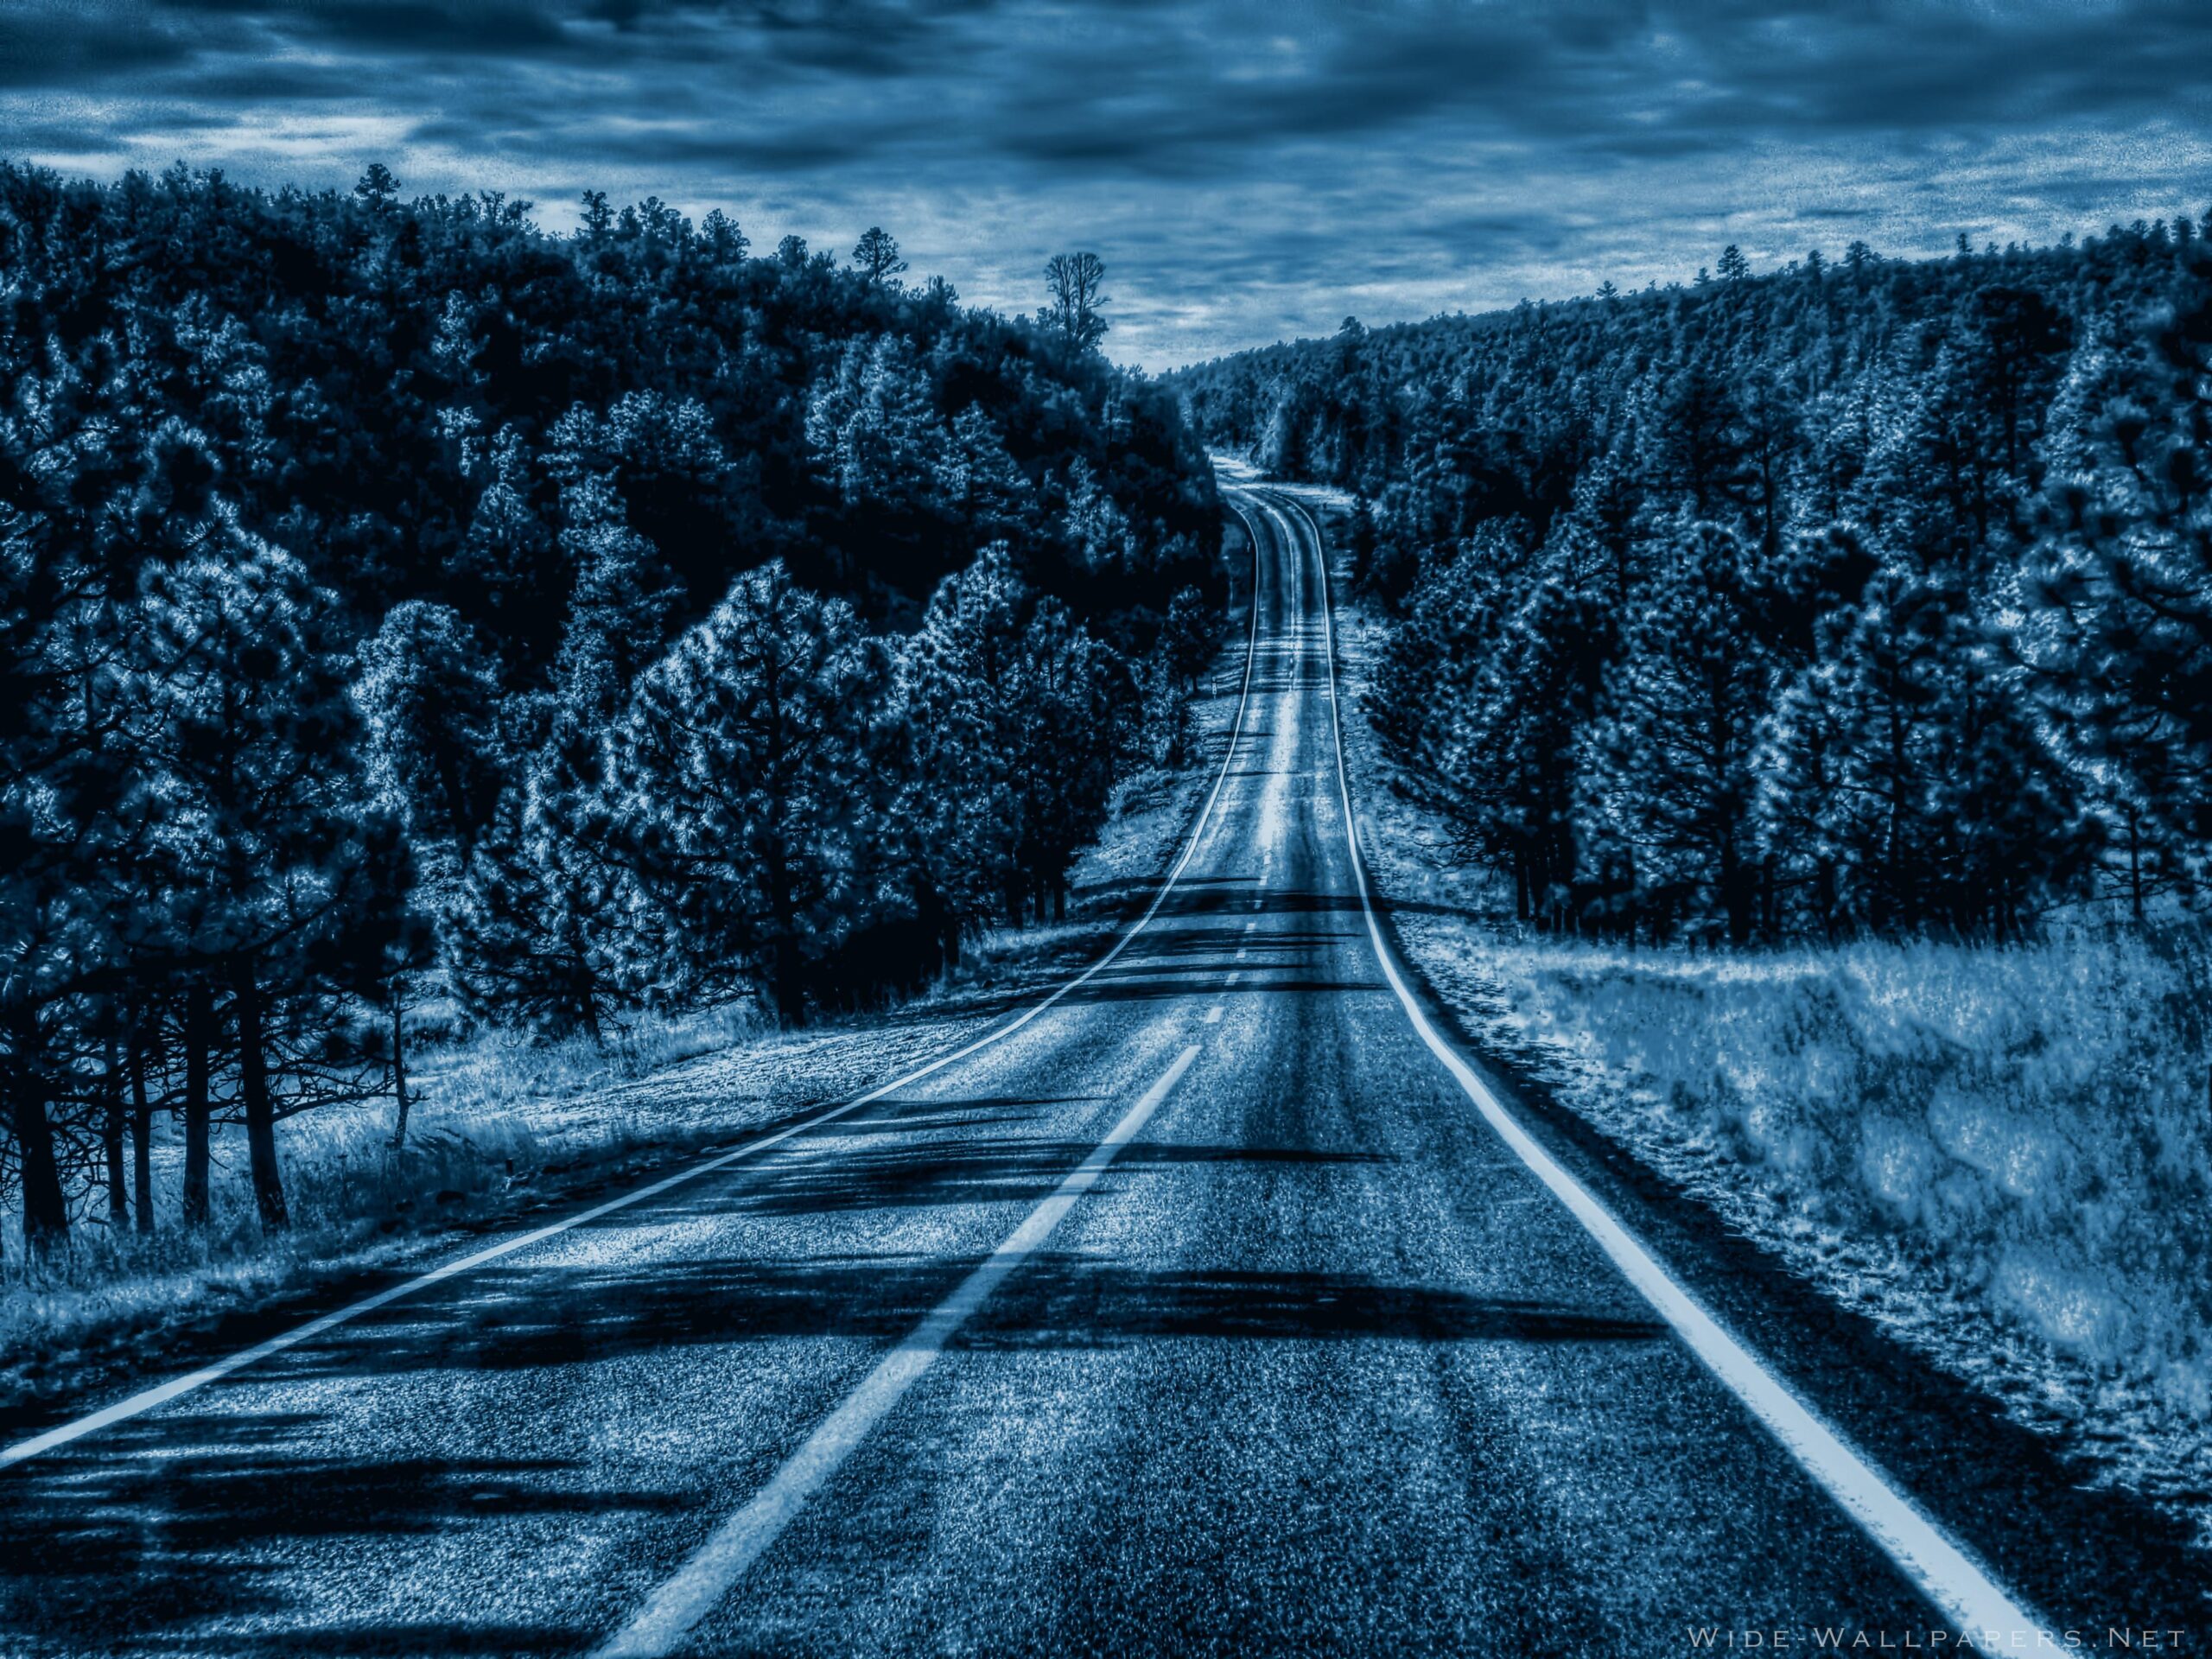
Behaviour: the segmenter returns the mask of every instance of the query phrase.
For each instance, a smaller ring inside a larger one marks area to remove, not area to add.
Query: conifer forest
[[[0,0],[0,1659],[1514,1659],[2201,1654],[2212,1615],[2212,3],[2159,0]]]
[[[1952,258],[1885,261],[1861,243],[1759,274],[1733,245],[1692,283],[1370,330],[1349,318],[1335,337],[1219,359],[1175,378],[1210,442],[1250,450],[1268,470],[1356,492],[1356,580],[1393,618],[1373,709],[1382,736],[1476,858],[1509,877],[1517,916],[1567,934],[1737,944],[1920,934],[2000,945],[2101,899],[2140,918],[2198,906],[2212,834],[2212,260],[2201,225],[2180,215],[2042,249],[1961,245]]]
[[[350,192],[263,192],[183,169],[97,186],[12,165],[0,170],[0,898],[7,1168],[31,1250],[62,1238],[88,1189],[115,1227],[205,1221],[211,1121],[244,1122],[262,1224],[287,1218],[273,1126],[319,1103],[392,1091],[407,1000],[434,986],[479,1021],[596,1033],[628,1013],[754,992],[785,1022],[915,984],[957,956],[966,931],[1065,912],[1066,870],[1133,759],[1177,739],[1173,702],[1221,601],[1218,512],[1205,456],[1170,395],[1107,364],[1086,303],[1013,320],[964,308],[944,283],[905,283],[894,239],[872,229],[848,260],[791,238],[758,253],[732,221],[590,198],[575,234],[550,235],[499,194],[409,199],[380,166]],[[153,1115],[175,1119],[185,1150],[180,1215],[156,1215],[147,1169]]]

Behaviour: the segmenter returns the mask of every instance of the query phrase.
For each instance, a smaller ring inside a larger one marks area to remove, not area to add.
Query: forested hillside
[[[6,1166],[35,1245],[65,1234],[76,1192],[100,1190],[111,1223],[154,1225],[146,1160],[152,1115],[179,1114],[185,1223],[207,1216],[211,1124],[244,1121],[262,1222],[286,1219],[273,1125],[314,1103],[390,1090],[408,1001],[450,994],[476,1020],[591,1033],[631,1011],[752,994],[786,1020],[927,974],[986,916],[1017,923],[1064,901],[1066,873],[1121,770],[1178,735],[1172,699],[1214,638],[1218,512],[1205,460],[1171,398],[1099,355],[1096,259],[1033,321],[963,309],[942,282],[908,284],[893,238],[871,229],[845,264],[792,238],[755,257],[735,223],[588,197],[579,232],[550,236],[500,195],[408,200],[380,167],[349,194],[264,194],[183,169],[102,187],[0,163],[0,1054]]]
[[[1249,353],[1186,372],[1173,381],[1211,443],[1248,450],[1271,470],[1354,489],[1359,578],[1395,619],[1372,710],[1388,745],[1458,829],[1466,854],[1509,872],[1520,917],[1548,928],[1621,936],[1753,941],[1867,932],[2008,941],[2101,895],[2137,914],[2201,896],[2212,810],[2212,276],[2202,229],[2183,217],[2045,249],[1961,249],[1943,261],[1886,262],[1857,243],[1835,264],[1815,254],[1762,276],[1732,247],[1694,284],[1378,330]]]

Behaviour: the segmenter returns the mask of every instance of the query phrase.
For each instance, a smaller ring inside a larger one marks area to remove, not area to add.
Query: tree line
[[[2212,230],[2183,216],[2045,248],[1961,246],[1943,260],[1886,261],[1856,242],[1834,263],[1816,252],[1761,276],[1734,246],[1694,283],[1369,332],[1350,319],[1336,337],[1217,360],[1173,379],[1199,429],[1282,474],[1351,489],[1357,579],[1390,619],[1370,710],[1407,782],[1448,815],[1465,853],[1510,879],[1516,915],[1541,929],[1741,944],[1871,932],[2011,941],[2086,900],[2112,899],[2135,915],[2202,898],[2212,823]]]
[[[214,1131],[242,1122],[260,1223],[287,1224],[275,1125],[311,1106],[392,1092],[405,1110],[404,1014],[410,1001],[450,996],[468,1020],[595,1035],[638,1011],[750,995],[785,1021],[918,983],[981,925],[1063,912],[1070,868],[1122,773],[1180,741],[1173,692],[1213,647],[1222,584],[1211,474],[1173,397],[1101,357],[1103,269],[1093,254],[1055,260],[1045,310],[1026,321],[964,308],[942,280],[909,286],[895,239],[871,227],[844,264],[791,238],[758,257],[734,221],[587,195],[575,234],[550,235],[500,194],[410,199],[381,166],[350,193],[259,192],[185,168],[101,185],[0,162],[0,1143],[33,1249],[62,1242],[86,1202],[115,1230],[209,1221]],[[179,1213],[158,1216],[149,1163],[156,1115],[174,1114],[183,1154]]]

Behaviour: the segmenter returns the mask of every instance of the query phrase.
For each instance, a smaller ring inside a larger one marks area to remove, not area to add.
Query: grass
[[[65,1386],[85,1369],[76,1351],[91,1345],[110,1352],[148,1332],[213,1317],[292,1287],[333,1266],[370,1268],[400,1253],[427,1217],[480,1206],[541,1162],[537,1144],[521,1119],[512,1114],[480,1115],[461,1128],[434,1112],[404,1151],[390,1147],[390,1114],[349,1109],[291,1119],[279,1127],[292,1227],[272,1237],[260,1230],[244,1172],[243,1132],[228,1127],[217,1132],[211,1225],[197,1230],[167,1226],[143,1236],[80,1222],[67,1249],[32,1263],[15,1253],[0,1290],[0,1394]],[[157,1214],[176,1215],[178,1165],[173,1144],[156,1147]]]
[[[277,1139],[291,1226],[273,1236],[261,1230],[248,1179],[242,1127],[216,1125],[209,1226],[177,1228],[182,1159],[173,1124],[157,1117],[153,1162],[158,1231],[113,1233],[87,1204],[66,1248],[34,1262],[12,1250],[0,1273],[0,1402],[73,1390],[140,1362],[170,1333],[316,1282],[399,1262],[437,1249],[452,1226],[513,1219],[822,1098],[856,1092],[941,1049],[974,1027],[977,991],[1020,981],[1076,944],[1083,925],[985,936],[958,972],[899,1012],[833,1020],[800,1031],[777,1031],[744,1001],[670,1018],[640,1016],[601,1046],[586,1039],[546,1042],[520,1032],[484,1027],[455,1040],[421,1040],[412,1057],[413,1108],[405,1146],[392,1147],[392,1100],[321,1107],[280,1122]],[[444,1028],[443,1010],[419,1011],[426,1033]]]
[[[89,1207],[81,1209],[68,1246],[33,1262],[12,1250],[0,1274],[0,1399],[66,1395],[132,1370],[181,1332],[294,1290],[424,1256],[458,1224],[500,1225],[708,1144],[729,1140],[772,1116],[865,1089],[973,1033],[978,994],[1031,978],[1099,927],[1096,922],[985,937],[958,972],[899,1012],[833,1020],[800,1031],[776,1031],[743,1002],[671,1018],[639,1017],[601,1047],[587,1039],[547,1042],[497,1027],[416,1047],[410,1087],[416,1096],[405,1146],[393,1148],[391,1098],[308,1111],[278,1123],[279,1156],[292,1225],[274,1236],[262,1231],[248,1182],[242,1128],[216,1126],[209,1226],[177,1228],[181,1159],[173,1125],[157,1118],[154,1151],[157,1232],[114,1234]],[[439,1028],[440,1010],[426,1008],[423,1025]]]
[[[521,1030],[482,1027],[459,1042],[439,1045],[417,1061],[411,1084],[424,1104],[442,1117],[474,1123],[530,1103],[639,1079],[674,1065],[764,1036],[773,1027],[753,1002],[742,1000],[670,1017],[646,1015],[631,1020],[603,1043],[582,1036],[547,1042]],[[438,1023],[443,1010],[426,1009],[425,1023]]]
[[[2149,931],[2082,925],[2030,945],[2000,948],[1904,941],[1728,955],[1618,948],[1533,937],[1513,925],[1492,875],[1455,861],[1443,824],[1399,791],[1361,709],[1382,625],[1357,605],[1338,615],[1347,753],[1363,846],[1409,959],[1474,1034],[1732,1230],[1757,1241],[1822,1292],[1877,1319],[1932,1364],[1968,1379],[2081,1461],[2085,1479],[2128,1485],[2169,1503],[2212,1541],[2212,929],[2186,918]]]
[[[2144,935],[2088,933],[2005,949],[1881,942],[1722,959],[1501,940],[1484,946],[1480,967],[1505,1021],[1528,1039],[1625,1088],[1637,1133],[1726,1160],[1802,1225],[1893,1240],[1961,1292],[2078,1361],[2142,1382],[2170,1408],[2202,1421],[2212,1414],[2212,1122],[2205,1025],[2212,948],[2200,929]]]
[[[34,1263],[13,1249],[0,1262],[0,1402],[70,1393],[138,1368],[170,1333],[303,1286],[425,1255],[453,1224],[503,1222],[690,1148],[734,1136],[779,1113],[858,1093],[978,1033],[980,1018],[1068,973],[1159,880],[1188,830],[1236,710],[1235,680],[1225,674],[1194,709],[1195,751],[1186,766],[1143,768],[1118,786],[1107,830],[1076,865],[1069,920],[1023,929],[992,928],[969,942],[960,966],[897,1008],[780,1032],[745,1000],[671,1017],[639,1016],[601,1046],[585,1038],[552,1043],[496,1027],[457,1035],[453,1008],[432,1002],[410,1011],[411,1115],[406,1146],[391,1147],[394,1108],[390,1098],[306,1112],[278,1124],[279,1151],[292,1227],[274,1236],[262,1233],[246,1178],[243,1129],[216,1127],[211,1225],[194,1231],[176,1228],[181,1160],[172,1123],[155,1121],[156,1234],[111,1234],[88,1193],[66,1249]]]

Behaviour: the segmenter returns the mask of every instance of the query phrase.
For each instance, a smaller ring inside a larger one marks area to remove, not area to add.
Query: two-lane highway
[[[1116,955],[996,1040],[756,1152],[486,1261],[0,1471],[0,1652],[125,1654],[1690,1651],[1693,1630],[1927,1632],[1959,1616],[1944,1600],[1996,1594],[1844,1446],[1828,1447],[1707,1341],[1562,1187],[1488,1116],[1416,1026],[1371,930],[1345,819],[1325,581],[1316,531],[1287,499],[1247,491],[1237,503],[1257,542],[1249,687],[1216,794],[1170,889]]]

